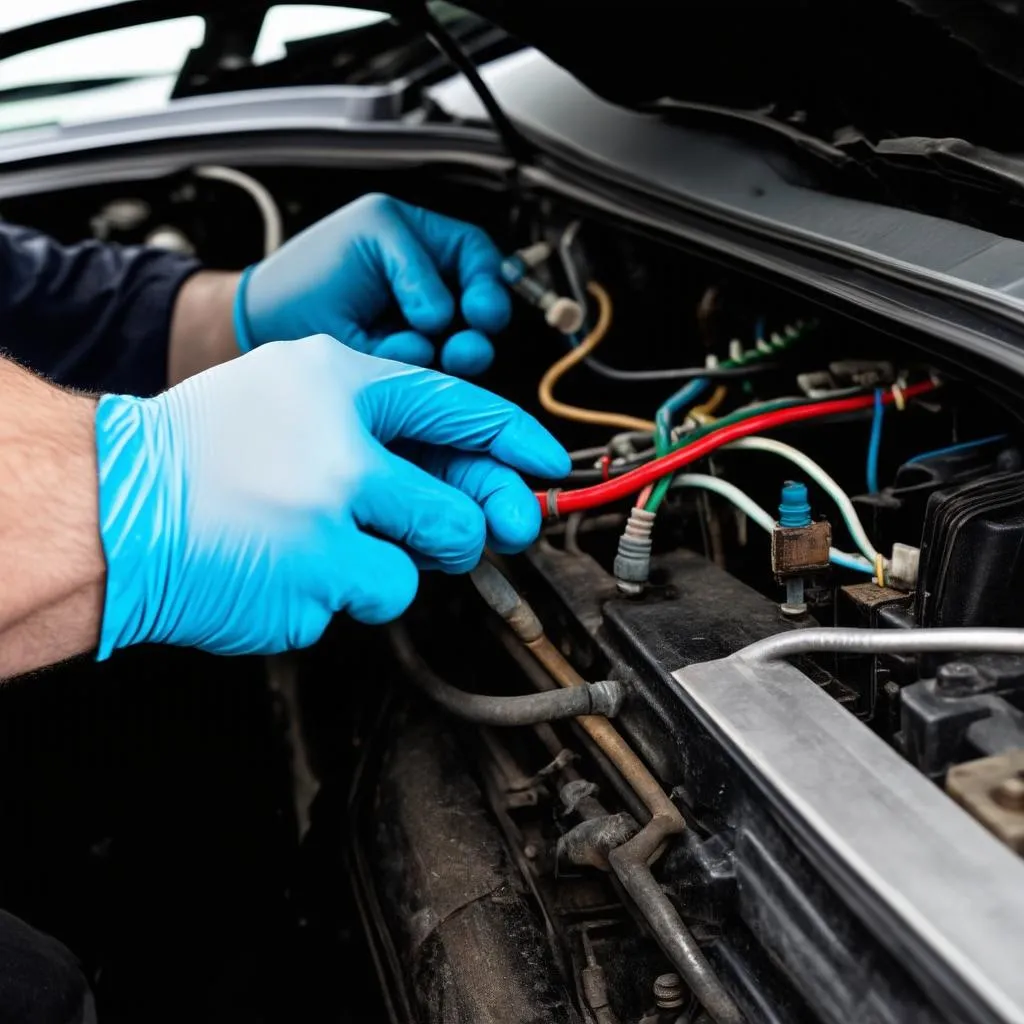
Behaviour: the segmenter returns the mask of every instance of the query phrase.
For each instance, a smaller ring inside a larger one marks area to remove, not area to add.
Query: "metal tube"
[[[630,850],[639,836],[608,854],[608,861],[617,877],[649,925],[657,941],[687,985],[712,1019],[720,1024],[743,1024],[743,1016],[735,1002],[722,985],[693,936],[637,851]]]
[[[621,705],[623,694],[622,685],[615,681],[602,681],[573,690],[556,690],[512,696],[497,696],[468,693],[449,684],[434,673],[418,653],[405,627],[396,623],[389,630],[392,648],[399,663],[408,673],[411,680],[433,700],[452,714],[475,723],[494,726],[521,726],[591,714],[614,715]]]
[[[1024,628],[921,628],[898,630],[839,628],[815,628],[796,630],[774,635],[744,648],[731,657],[749,662],[775,661],[810,653],[916,654],[961,653],[991,653],[1024,654]]]
[[[664,848],[669,838],[685,831],[686,825],[681,813],[619,732],[603,717],[582,714],[577,720],[640,798],[652,817],[634,837],[607,854],[610,867],[645,918],[657,941],[703,1007],[718,1024],[743,1024],[743,1015],[700,950],[699,945],[652,874],[650,866]],[[489,562],[482,562],[470,577],[486,603],[504,619],[539,663],[569,693],[587,684],[546,635],[537,615],[502,573]]]

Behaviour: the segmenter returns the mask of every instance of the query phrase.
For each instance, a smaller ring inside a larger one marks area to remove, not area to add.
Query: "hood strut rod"
[[[429,40],[453,66],[459,72],[464,75],[490,117],[494,127],[514,165],[513,180],[518,182],[518,169],[528,159],[533,149],[507,116],[483,79],[473,61],[447,29],[425,5],[412,4],[407,14],[418,22]]]

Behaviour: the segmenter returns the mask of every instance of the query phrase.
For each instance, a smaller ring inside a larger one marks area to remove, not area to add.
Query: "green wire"
[[[785,399],[765,403],[753,408],[736,412],[687,434],[675,444],[671,444],[670,433],[664,429],[661,416],[656,418],[655,448],[656,456],[660,457],[703,437],[722,427],[777,408],[785,408],[795,404],[801,404],[801,400]],[[807,332],[816,326],[816,321],[806,323],[788,327],[783,335],[773,335],[770,344],[770,350],[755,349],[745,352],[739,359],[727,361],[719,365],[723,368],[731,370],[784,350],[797,341]],[[665,499],[672,482],[672,475],[667,475],[658,481],[645,506],[646,511],[656,513]],[[749,386],[749,380],[744,385]]]
[[[767,401],[754,406],[739,410],[686,434],[670,448],[671,452],[687,446],[700,439],[720,429],[761,414],[808,403],[806,399],[794,398],[784,398]],[[656,513],[664,500],[671,485],[675,473],[668,473],[658,481],[645,507],[648,512]]]

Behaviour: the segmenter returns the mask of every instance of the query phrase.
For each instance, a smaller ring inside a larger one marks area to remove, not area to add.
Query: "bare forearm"
[[[48,665],[91,649],[96,644],[102,612],[105,565],[98,525],[98,487],[94,431],[95,402],[91,398],[58,389],[12,363],[0,360],[0,471],[0,565],[4,585],[0,590],[0,677],[8,677]]]
[[[225,362],[239,354],[232,321],[233,302],[240,275],[236,273],[216,271],[202,271],[189,278],[179,290],[173,314],[168,352],[168,381],[173,385],[210,367]]]

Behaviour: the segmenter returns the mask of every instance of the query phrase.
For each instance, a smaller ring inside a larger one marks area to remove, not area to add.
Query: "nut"
[[[680,977],[673,973],[667,973],[657,977],[654,982],[653,991],[658,1008],[667,1010],[681,1008],[684,1003],[684,990]]]

